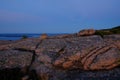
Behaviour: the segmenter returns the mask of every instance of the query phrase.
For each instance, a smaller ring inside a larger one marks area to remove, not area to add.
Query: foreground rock
[[[0,67],[2,70],[7,68],[11,69],[12,68],[16,68],[16,67],[20,69],[20,74],[21,72],[25,74],[25,75],[20,78],[22,79],[31,80],[81,80],[81,79],[85,80],[91,77],[96,79],[98,80],[102,80],[100,79],[106,77],[109,79],[120,76],[119,70],[120,72],[119,64],[120,66],[120,35],[110,35],[102,37],[96,35],[88,36],[86,35],[81,37],[76,34],[69,34],[71,35],[66,35],[51,37],[36,39],[27,39],[19,41],[15,43],[2,45],[0,47]],[[34,77],[30,77],[34,75]]]
[[[11,44],[16,42],[17,41],[13,41],[5,40],[0,40],[0,47],[2,45],[6,45]]]
[[[22,68],[30,65],[32,60],[32,55],[34,55],[30,52],[21,51],[13,50],[9,50],[5,51],[0,51],[0,69],[9,68],[16,68],[17,67]]]

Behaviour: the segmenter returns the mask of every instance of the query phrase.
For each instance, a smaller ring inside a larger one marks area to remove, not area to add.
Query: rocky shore
[[[95,31],[93,30],[86,30],[78,33],[62,35],[50,37],[46,35],[43,35],[39,38],[30,38],[17,41],[0,41],[0,79],[5,80],[89,80],[120,80],[120,34],[117,34],[105,35],[101,37],[100,35],[94,35]]]

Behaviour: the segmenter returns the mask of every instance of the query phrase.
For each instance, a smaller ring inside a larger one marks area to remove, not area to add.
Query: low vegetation
[[[119,26],[112,28],[108,29],[96,30],[95,35],[100,35],[102,37],[105,35],[116,34],[120,34],[120,26]]]
[[[23,34],[22,39],[27,39],[29,37],[25,35],[24,36]]]

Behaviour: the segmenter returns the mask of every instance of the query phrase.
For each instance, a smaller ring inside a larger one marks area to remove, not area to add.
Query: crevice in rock
[[[37,43],[35,47],[35,50],[32,51],[33,54],[31,64],[32,66],[32,64],[35,60],[36,52],[35,51],[39,46],[42,42],[44,40],[39,40],[41,41]]]
[[[35,51],[33,50],[29,50],[22,48],[15,48],[12,50],[22,51],[26,52],[30,52],[33,53]]]
[[[30,80],[32,79],[33,80],[39,80],[35,70],[30,70],[31,67],[35,60],[36,56],[36,55],[35,51],[39,46],[42,42],[42,40],[40,40],[40,42],[35,46],[35,50],[33,50],[29,52],[32,52],[33,54],[32,59],[30,65],[28,67],[28,73],[30,77],[29,76]]]
[[[35,55],[35,50],[29,50],[21,48],[14,48],[14,50],[27,52],[31,52],[33,55],[32,56],[31,62],[28,67],[27,65],[24,69],[23,67],[23,71],[20,71],[24,73],[21,74],[25,76],[22,77],[29,76],[28,78],[30,78],[26,80],[39,80],[37,75],[36,72],[37,71],[31,70],[30,69],[35,60],[36,54]],[[40,43],[37,44],[35,49],[37,49],[37,48],[41,42],[40,40]],[[16,80],[22,80],[20,79],[13,79]],[[7,80],[6,78],[5,80]],[[12,78],[11,80],[13,80]],[[21,70],[22,70],[22,69],[21,68]],[[25,71],[26,72],[24,72],[24,71]]]
[[[98,47],[91,50],[91,51],[86,54],[88,55],[85,55],[82,59],[82,61],[81,59],[83,66],[85,64],[87,59],[89,59],[92,55],[93,54],[94,54],[103,48],[104,47],[100,48]]]
[[[89,54],[98,48],[99,47],[95,47],[91,49],[90,48],[89,52],[87,52],[82,58],[81,56],[81,60],[87,57],[88,57]]]
[[[35,50],[28,50],[21,48],[15,48],[14,50],[27,52],[31,52],[33,55],[32,54],[32,59],[30,64],[29,67],[30,67],[35,60],[35,55],[36,57]]]
[[[42,41],[41,39],[40,42],[35,46],[35,50],[31,50],[29,51],[33,53],[33,54],[31,62],[32,63],[28,66],[31,67],[31,66],[35,60],[36,55],[35,51],[38,47]]]
[[[31,52],[33,53],[32,59],[30,64],[29,67],[29,69],[35,60],[35,56],[36,57],[35,51]]]
[[[108,49],[104,50],[104,51],[97,54],[93,60],[94,61],[97,57],[98,56],[101,54],[102,54],[110,50],[112,47],[108,47]],[[105,48],[104,46],[103,49]],[[101,48],[101,50],[102,50],[102,49]]]
[[[59,50],[58,53],[60,54],[65,52],[65,50],[66,46],[65,46]]]
[[[93,61],[96,60],[96,59],[98,55],[102,54],[110,50],[112,47],[106,47],[107,46],[104,47],[94,54],[93,56],[95,57],[89,62],[89,64],[88,64],[88,69],[92,64]],[[106,48],[106,49],[105,48]],[[105,49],[105,50],[104,50]],[[102,50],[103,50],[103,51]],[[94,55],[95,55],[95,56]],[[89,59],[89,58],[88,59]]]
[[[44,40],[39,40],[41,41],[37,43],[35,49],[37,49],[42,42]]]
[[[61,55],[65,53],[66,51],[65,50],[66,46],[65,46],[59,50],[56,54],[54,59],[52,60],[54,61]]]

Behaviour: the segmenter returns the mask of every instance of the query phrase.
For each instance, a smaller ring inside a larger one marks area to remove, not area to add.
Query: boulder
[[[95,30],[93,29],[84,29],[86,30],[82,30],[76,34],[78,35],[76,36],[87,36],[94,35],[95,34]]]
[[[47,39],[48,37],[48,35],[44,33],[45,34],[41,34],[40,39]]]

